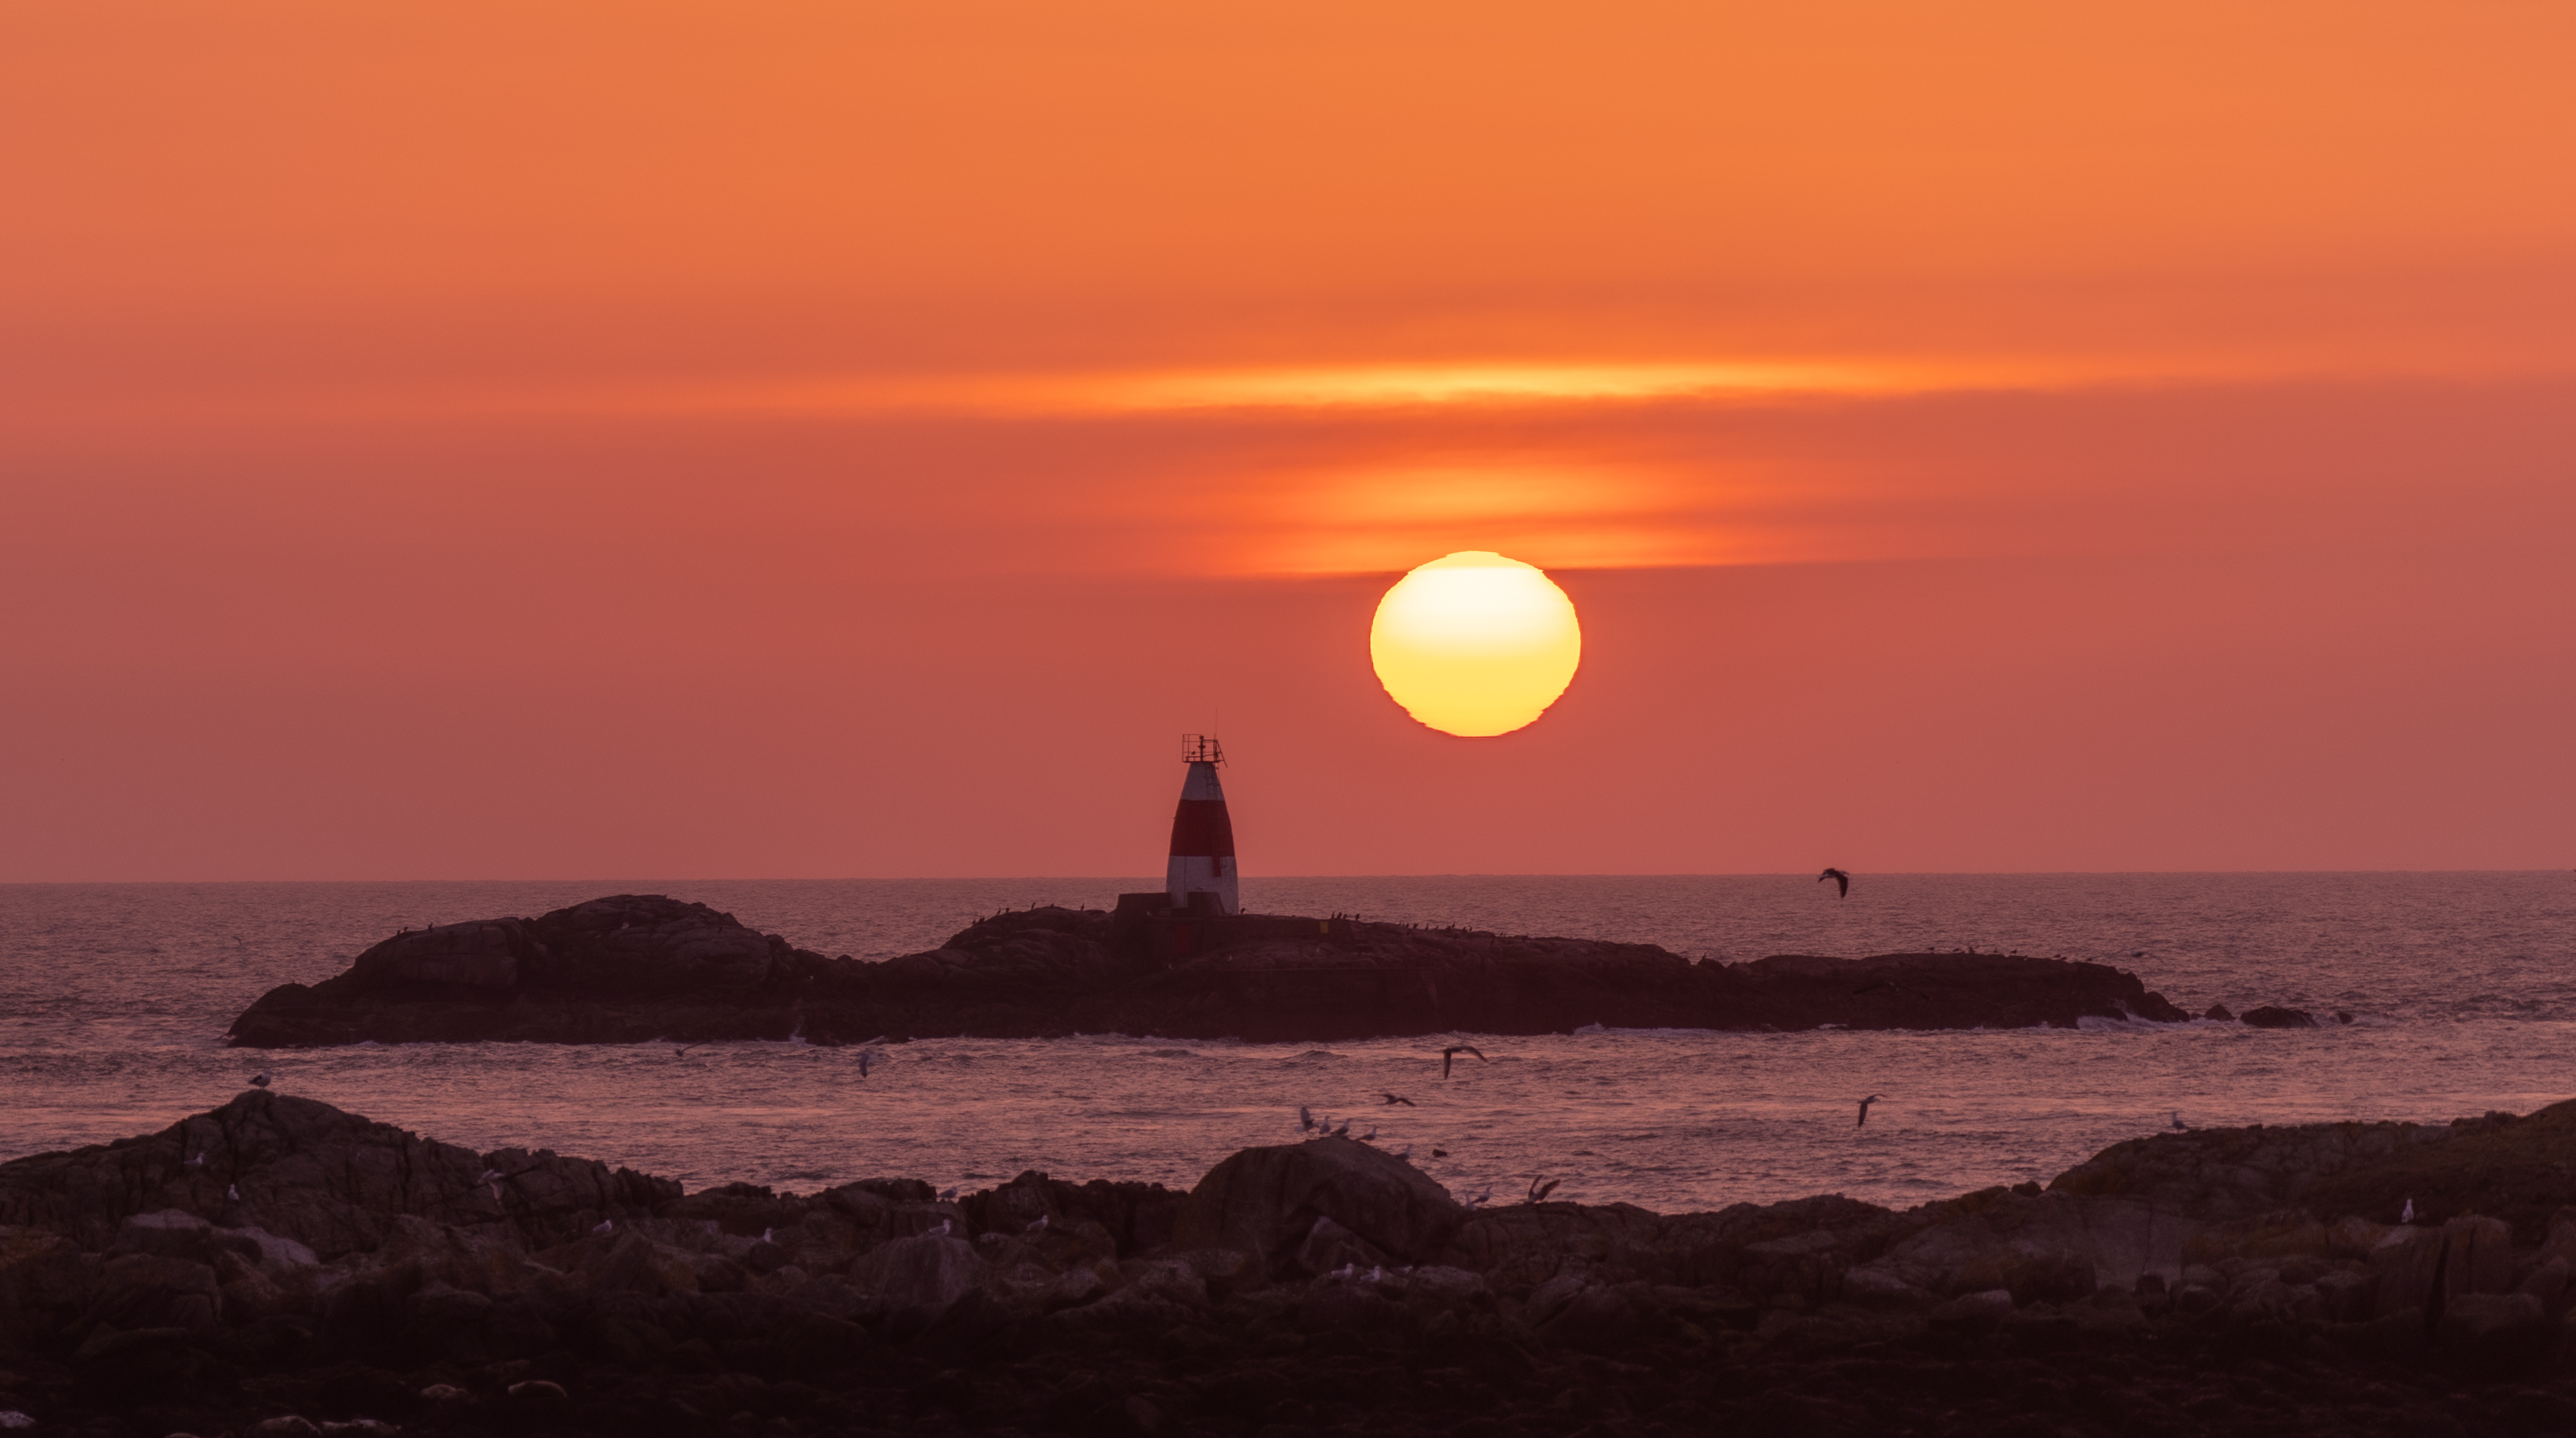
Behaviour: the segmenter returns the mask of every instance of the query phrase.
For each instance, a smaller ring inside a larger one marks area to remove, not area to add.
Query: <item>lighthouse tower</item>
[[[1185,761],[1189,766],[1174,821],[1167,874],[1167,894],[1173,909],[1188,909],[1192,893],[1212,894],[1222,914],[1240,913],[1238,873],[1233,832],[1217,769],[1225,760],[1217,741],[1211,736],[1185,735]]]

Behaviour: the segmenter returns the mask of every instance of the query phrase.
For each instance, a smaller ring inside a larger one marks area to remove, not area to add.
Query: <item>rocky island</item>
[[[1124,902],[1117,912],[1049,907],[999,914],[971,925],[936,950],[874,963],[808,952],[700,904],[634,895],[603,898],[532,919],[500,918],[407,931],[371,947],[342,974],[316,985],[286,984],[262,996],[231,1025],[229,1042],[252,1048],[419,1041],[684,1042],[800,1036],[821,1044],[888,1037],[1049,1037],[1081,1032],[1307,1042],[1448,1032],[1519,1034],[1567,1031],[1588,1025],[1759,1030],[2074,1026],[2086,1018],[2176,1021],[2191,1017],[2127,972],[2099,964],[1988,953],[1913,953],[1850,959],[1790,955],[1739,963],[1694,962],[1652,945],[1424,928],[1346,919],[1177,912]]]
[[[1094,1434],[1809,1434],[2564,1433],[2576,1425],[2576,1103],[2442,1124],[2358,1123],[2164,1133],[2114,1146],[2049,1183],[1983,1190],[1901,1212],[1832,1196],[1687,1214],[1542,1201],[1469,1208],[1398,1157],[1342,1137],[1242,1150],[1187,1190],[1037,1174],[950,1199],[909,1178],[870,1179],[804,1195],[736,1184],[702,1190],[545,1151],[471,1152],[304,1099],[259,1091],[145,1137],[0,1163],[0,1427],[106,1434],[850,1434],[1000,1431]]]

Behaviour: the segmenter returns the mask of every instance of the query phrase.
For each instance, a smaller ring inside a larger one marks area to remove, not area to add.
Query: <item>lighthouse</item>
[[[1194,894],[1210,894],[1222,914],[1240,913],[1238,873],[1233,832],[1218,772],[1224,756],[1213,736],[1184,735],[1184,759],[1188,767],[1173,826],[1167,875],[1167,896],[1173,909],[1189,910]]]

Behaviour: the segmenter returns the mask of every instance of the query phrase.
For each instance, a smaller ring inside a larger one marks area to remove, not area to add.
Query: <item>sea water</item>
[[[873,959],[930,948],[977,917],[1042,902],[1100,906],[1152,879],[0,885],[0,1159],[142,1134],[227,1101],[261,1068],[290,1092],[473,1148],[546,1147],[703,1185],[740,1180],[805,1191],[875,1175],[981,1187],[1035,1168],[1065,1179],[1140,1179],[1185,1187],[1236,1148],[1295,1139],[1301,1106],[1410,1159],[1462,1198],[1516,1199],[1549,1180],[1558,1198],[1682,1211],[1832,1192],[1895,1206],[2057,1174],[2107,1145],[2169,1126],[2456,1117],[2576,1096],[2576,874],[2524,872],[2423,874],[1859,876],[1847,900],[1807,876],[1305,878],[1245,881],[1247,908],[1656,943],[1697,960],[1735,961],[1783,952],[1850,956],[1963,947],[2114,962],[2189,1010],[2278,1003],[2355,1018],[2318,1031],[2106,1022],[2069,1029],[1742,1034],[1673,1029],[1279,1044],[1108,1034],[1049,1040],[947,1039],[894,1044],[863,1079],[856,1050],[759,1041],[701,1046],[412,1045],[267,1052],[222,1047],[230,1018],[273,984],[322,980],[399,927],[541,912],[609,893],[663,893],[708,904],[808,949]],[[1438,1048],[1461,1040],[1483,1050],[1442,1077]],[[1858,1098],[1884,1095],[1858,1124]]]

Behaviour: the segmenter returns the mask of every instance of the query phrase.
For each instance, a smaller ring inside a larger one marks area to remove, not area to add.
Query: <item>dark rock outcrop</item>
[[[2320,1027],[2319,1022],[2313,1015],[2305,1011],[2280,1006],[2266,1005],[2250,1010],[2241,1016],[2240,1022],[2250,1027],[2279,1029]]]
[[[1832,1196],[1688,1215],[1544,1201],[1469,1212],[1398,1159],[1342,1138],[1244,1151],[1183,1196],[1150,1185],[1064,1182],[1037,1172],[948,1204],[912,1180],[871,1180],[805,1196],[734,1184],[695,1193],[573,1159],[537,1158],[547,1192],[614,1196],[614,1214],[462,1204],[449,1175],[527,1156],[473,1155],[313,1103],[257,1093],[146,1138],[0,1164],[0,1409],[35,1414],[48,1431],[697,1433],[883,1431],[1239,1432],[1275,1425],[1353,1431],[1575,1431],[1622,1413],[1680,1432],[2058,1432],[2072,1413],[2120,1413],[2119,1431],[2278,1433],[2293,1414],[2315,1431],[2559,1432],[2576,1416],[2576,1180],[2565,1161],[2576,1105],[2441,1125],[2346,1124],[2162,1134],[2109,1149],[2050,1184],[1988,1189],[1900,1213]],[[2440,1189],[2413,1190],[2423,1226],[2379,1222],[2387,1194],[2442,1169],[2519,1205],[2509,1213],[2443,1212]],[[196,1151],[259,1212],[253,1228],[176,1168]]]
[[[1401,1159],[1352,1139],[1330,1137],[1309,1142],[1243,1150],[1223,1161],[1196,1185],[1176,1217],[1173,1239],[1186,1248],[1228,1248],[1248,1255],[1276,1275],[1322,1273],[1349,1264],[1419,1263],[1438,1255],[1467,1213],[1443,1188]]]
[[[2126,972],[2102,965],[1994,954],[1901,954],[1855,959],[1787,955],[1738,964],[1694,963],[1654,946],[1331,920],[1242,915],[1198,923],[1189,952],[1157,957],[1107,912],[1045,908],[994,916],[965,929],[937,950],[876,963],[824,958],[709,909],[656,896],[615,896],[546,915],[441,926],[384,940],[328,982],[272,989],[234,1021],[230,1042],[259,1047],[402,1041],[530,1040],[580,1043],[804,1037],[826,1044],[882,1035],[1024,1037],[1100,1032],[1292,1042],[1440,1032],[1529,1033],[1602,1026],[1736,1029],[2025,1027],[2135,1018],[2174,1022],[2190,1017]],[[1181,920],[1156,931],[1167,948]]]

